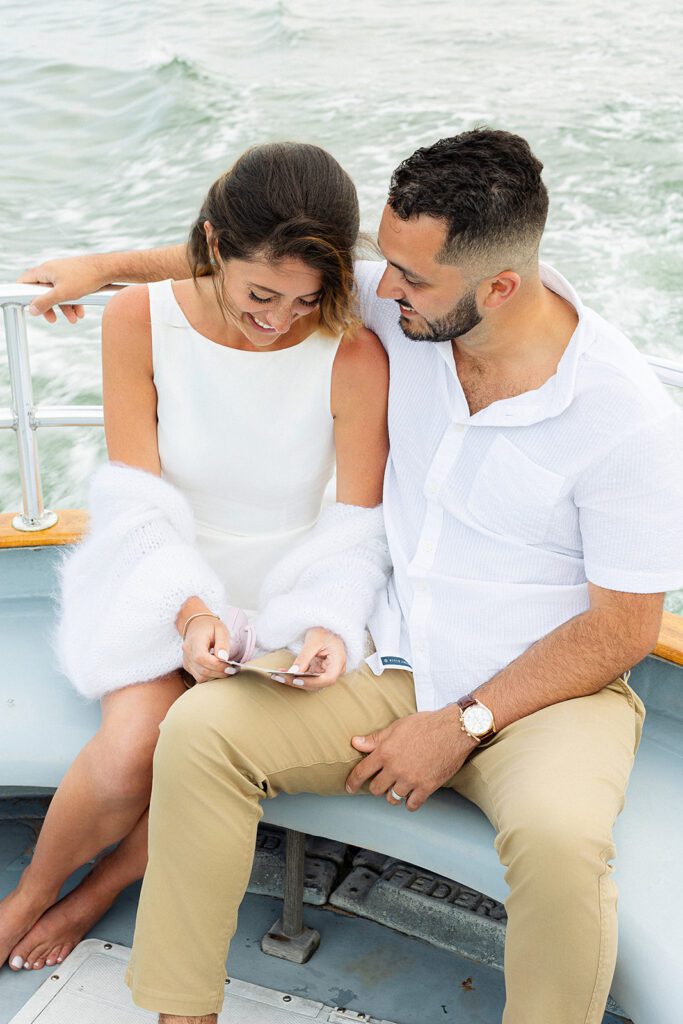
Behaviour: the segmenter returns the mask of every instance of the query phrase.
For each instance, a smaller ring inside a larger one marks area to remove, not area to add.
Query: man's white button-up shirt
[[[359,262],[356,267],[363,322],[379,336],[390,357],[389,429],[391,446],[384,482],[385,523],[395,572],[369,626],[377,651],[368,661],[377,674],[387,667],[413,668],[418,709],[436,709],[481,685],[542,637],[589,607],[587,581],[604,588],[637,593],[663,592],[683,586],[683,417],[638,350],[614,327],[584,305],[568,282],[552,268],[542,264],[543,283],[575,306],[580,321],[553,375],[541,388],[491,404],[472,416],[457,376],[451,343],[414,342],[400,331],[398,305],[375,294],[385,263]]]

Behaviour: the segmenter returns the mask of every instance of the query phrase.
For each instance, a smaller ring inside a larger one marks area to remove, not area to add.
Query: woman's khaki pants
[[[250,876],[262,799],[281,792],[344,795],[346,777],[361,757],[350,744],[352,736],[368,734],[416,711],[412,675],[404,670],[387,670],[378,678],[365,665],[319,693],[308,693],[243,670],[239,675],[194,686],[173,705],[163,723],[155,756],[149,831],[149,862],[143,885],[127,982],[139,1007],[172,1015],[199,1016],[219,1012],[222,1006],[226,958],[239,907]],[[476,752],[448,784],[482,809],[497,830],[496,846],[509,888],[505,965],[506,994],[505,1024],[600,1024],[616,962],[616,891],[609,862],[615,855],[611,829],[622,806],[644,715],[642,703],[622,679],[595,694],[556,704],[506,727],[492,744]],[[280,668],[292,659],[286,651],[258,658],[259,664]]]

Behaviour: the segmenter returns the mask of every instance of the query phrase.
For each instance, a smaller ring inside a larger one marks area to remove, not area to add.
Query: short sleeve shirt
[[[382,595],[370,625],[377,652],[368,660],[375,673],[394,665],[413,669],[418,709],[439,708],[481,685],[542,637],[589,607],[588,582],[609,589],[639,593],[662,592],[683,586],[683,416],[647,363],[621,332],[583,304],[572,286],[550,266],[541,265],[543,283],[575,306],[579,322],[553,376],[538,389],[495,402],[471,416],[456,370],[451,343],[414,342],[401,332],[396,302],[375,295],[385,263],[361,262],[355,265],[363,322],[381,338],[390,358],[389,431],[391,445],[384,486],[385,521],[394,570],[387,592]]]

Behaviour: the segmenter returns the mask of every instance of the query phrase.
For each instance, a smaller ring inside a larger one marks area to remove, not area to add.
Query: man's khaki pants
[[[139,1007],[174,1015],[200,1016],[221,1011],[226,957],[250,874],[262,799],[281,792],[344,795],[346,777],[362,756],[350,745],[352,736],[368,734],[416,711],[412,675],[404,670],[387,670],[378,678],[365,665],[319,693],[309,693],[243,670],[239,675],[194,686],[173,705],[163,723],[155,756],[149,831],[149,862],[143,885],[127,982]],[[506,870],[508,923],[505,950],[506,1024],[600,1024],[615,964],[617,940],[616,893],[609,862],[615,854],[611,831],[622,804],[644,717],[643,704],[621,678],[593,695],[556,704],[512,724],[470,758],[449,784],[483,810],[497,831],[496,849]],[[280,668],[292,659],[286,651],[258,658],[259,664]]]

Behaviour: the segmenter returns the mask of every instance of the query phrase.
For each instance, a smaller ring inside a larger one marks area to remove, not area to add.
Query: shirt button
[[[428,542],[424,544],[424,549],[425,553],[432,553],[435,549],[434,543]]]
[[[426,490],[428,495],[433,496],[437,494],[438,489],[437,485],[432,483],[427,486]]]

